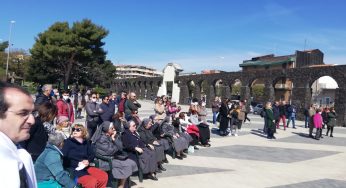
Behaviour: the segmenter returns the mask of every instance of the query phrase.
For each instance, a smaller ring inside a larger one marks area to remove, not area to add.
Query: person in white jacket
[[[35,121],[33,114],[34,106],[33,100],[29,93],[22,88],[5,83],[0,83],[0,158],[2,171],[0,169],[0,187],[13,188],[26,187],[33,188],[37,187],[36,179],[32,161],[30,154],[25,150],[20,148],[18,144],[20,142],[29,139],[30,135],[29,132],[30,128],[34,125]]]

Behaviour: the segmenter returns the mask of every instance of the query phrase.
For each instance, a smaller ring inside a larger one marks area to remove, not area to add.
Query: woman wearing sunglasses
[[[72,126],[72,130],[71,137],[65,140],[62,150],[64,157],[64,161],[65,167],[71,169],[73,173],[73,175],[77,178],[77,182],[83,186],[81,187],[90,188],[105,188],[107,184],[108,178],[107,173],[97,168],[89,166],[89,163],[93,161],[95,155],[90,142],[87,138],[88,133],[86,128],[80,124],[76,124]]]

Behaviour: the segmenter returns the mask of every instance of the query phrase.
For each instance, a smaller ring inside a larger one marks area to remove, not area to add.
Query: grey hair
[[[64,143],[64,137],[63,133],[59,132],[56,132],[52,134],[49,134],[48,141],[49,144],[54,145],[58,147],[63,141]]]
[[[46,84],[42,86],[42,91],[46,91],[49,87],[50,88],[52,89],[52,85],[50,84]]]

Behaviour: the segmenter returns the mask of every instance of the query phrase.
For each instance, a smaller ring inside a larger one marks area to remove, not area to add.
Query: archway
[[[328,76],[322,76],[314,81],[311,85],[311,104],[315,104],[319,107],[330,107],[334,106],[335,102],[336,93],[336,89],[339,88],[338,83],[332,77]]]
[[[219,79],[215,81],[214,87],[215,91],[214,90],[215,96],[222,97],[223,95],[223,80]]]
[[[192,80],[187,83],[188,89],[189,98],[189,102],[195,97],[195,93],[194,93],[196,86],[195,82]]]
[[[250,83],[250,93],[251,101],[255,102],[256,103],[262,103],[262,105],[265,101],[264,93],[265,85],[264,79],[256,79],[251,82]]]
[[[231,84],[230,82],[231,96],[231,100],[240,100],[241,96],[241,88],[242,84],[240,79],[238,79],[234,80]]]

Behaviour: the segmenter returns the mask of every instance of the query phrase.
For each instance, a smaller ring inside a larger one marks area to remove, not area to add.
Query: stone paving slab
[[[247,160],[265,161],[283,163],[290,163],[307,160],[338,154],[340,152],[326,151],[311,150],[295,149],[279,148],[267,147],[249,146],[243,145],[230,145],[232,146],[214,147],[202,150],[190,155],[209,157],[229,158]]]
[[[295,184],[286,185],[271,187],[272,188],[345,188],[346,186],[346,181],[337,180],[331,179],[321,179],[319,180],[303,182]]]
[[[346,141],[345,137],[338,137],[335,133],[333,138],[324,135],[320,140],[313,139],[309,137],[307,133],[296,132],[292,132],[293,135],[285,138],[278,139],[277,141],[282,142],[298,143],[311,144],[328,145],[341,146],[345,146],[346,148]]]

